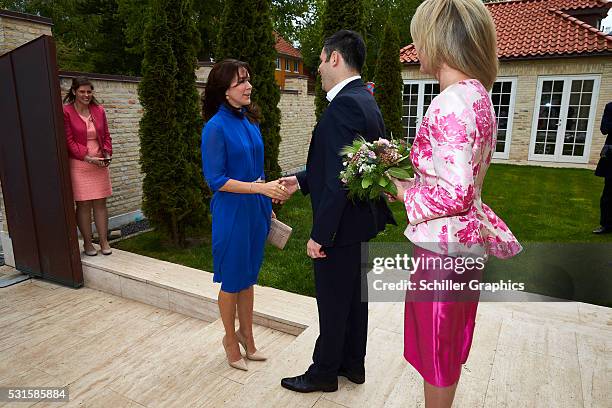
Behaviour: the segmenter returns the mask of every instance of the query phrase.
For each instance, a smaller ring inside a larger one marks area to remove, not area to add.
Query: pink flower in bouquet
[[[376,141],[374,141],[374,144],[381,146],[390,146],[390,141],[384,138],[380,138]]]

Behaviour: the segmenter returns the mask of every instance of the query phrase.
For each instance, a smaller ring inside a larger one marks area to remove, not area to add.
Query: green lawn
[[[509,261],[491,260],[486,273],[486,281],[497,281],[501,279],[527,282],[527,291],[599,304],[612,305],[612,266],[604,259],[591,260],[603,254],[612,254],[612,235],[596,236],[590,231],[599,224],[599,199],[603,186],[603,179],[594,176],[592,171],[581,169],[559,169],[495,164],[490,167],[484,187],[483,199],[506,223],[527,249],[520,255]],[[259,284],[311,296],[314,292],[311,264],[304,251],[311,227],[310,200],[298,193],[280,210],[279,219],[294,227],[293,234],[284,251],[268,246],[260,275]],[[207,244],[183,250],[166,247],[156,232],[151,232],[117,243],[117,248],[208,271],[212,270],[211,248]],[[391,207],[399,224],[398,228],[390,226],[374,240],[380,242],[406,243],[407,251],[410,246],[403,234],[406,224],[406,216],[402,204],[392,203]],[[586,245],[575,244],[569,246],[565,243],[590,243]]]

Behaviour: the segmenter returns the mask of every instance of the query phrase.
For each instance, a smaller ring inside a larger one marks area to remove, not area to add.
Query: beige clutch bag
[[[267,240],[270,244],[280,249],[284,248],[292,232],[292,228],[272,217],[271,224],[269,234]]]

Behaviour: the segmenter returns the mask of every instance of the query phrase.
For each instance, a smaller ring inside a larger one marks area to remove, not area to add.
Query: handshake
[[[254,192],[265,195],[271,198],[274,204],[283,204],[300,188],[296,176],[290,176],[288,177],[282,177],[279,179],[265,183],[260,183],[260,186]],[[385,193],[389,201],[398,201],[402,202],[404,197],[404,192],[414,184],[414,179],[402,180],[391,178],[391,180],[395,185],[397,193],[396,195]]]
[[[284,204],[291,196],[294,193],[300,188],[296,176],[291,176],[289,177],[284,177],[270,182],[262,183],[258,183],[257,190],[253,189],[254,192],[265,195],[271,198],[274,204]]]

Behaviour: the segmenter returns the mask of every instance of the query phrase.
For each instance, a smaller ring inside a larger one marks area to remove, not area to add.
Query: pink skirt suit
[[[66,104],[64,108],[64,120],[65,130],[70,159],[70,168],[74,201],[83,201],[99,199],[109,197],[112,193],[109,168],[88,163],[84,161],[85,156],[104,158],[106,153],[112,155],[112,143],[104,110],[100,105],[89,104],[89,115],[85,116],[78,113],[72,104]]]
[[[480,82],[473,78],[450,85],[434,99],[423,118],[412,147],[410,156],[415,173],[414,183],[405,191],[404,198],[408,221],[405,235],[414,245],[414,257],[432,261],[429,265],[441,265],[445,260],[468,256],[481,258],[483,268],[489,255],[504,259],[515,255],[523,249],[506,225],[481,199],[482,185],[496,145],[496,118],[489,94]],[[416,301],[413,293],[407,293],[404,324],[404,357],[430,385],[446,387],[458,382],[462,365],[467,361],[475,326],[479,290],[474,295],[461,299],[437,292],[423,301]],[[436,277],[462,278],[455,269],[451,274],[431,266],[428,270],[417,270],[413,277],[432,279]]]

